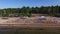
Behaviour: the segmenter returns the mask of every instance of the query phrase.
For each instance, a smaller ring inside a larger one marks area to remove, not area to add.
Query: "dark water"
[[[16,29],[15,27],[0,27],[0,34],[14,34]]]
[[[38,28],[39,30],[37,30],[35,29],[35,30],[31,30],[31,28],[28,28],[28,27],[27,28],[22,28],[22,27],[0,27],[0,34],[60,34],[60,30],[54,30],[52,29],[52,31],[48,30],[47,31],[45,29],[42,29],[42,28]],[[57,29],[60,29],[60,28],[57,28]],[[25,30],[25,29],[28,29],[28,30]],[[33,29],[34,29],[34,28]],[[30,29],[30,30],[29,30]]]

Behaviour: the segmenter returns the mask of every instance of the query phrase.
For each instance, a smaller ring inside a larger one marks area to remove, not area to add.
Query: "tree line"
[[[7,17],[21,17],[26,16],[31,17],[33,13],[34,14],[47,14],[51,16],[60,15],[60,6],[56,5],[58,6],[47,6],[35,7],[25,7],[25,6],[21,8],[10,8],[0,9],[0,16]]]

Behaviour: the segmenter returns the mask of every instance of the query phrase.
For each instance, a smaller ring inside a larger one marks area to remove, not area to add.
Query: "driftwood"
[[[0,19],[0,23],[43,23],[52,24],[50,23],[55,24],[60,24],[60,18],[52,17],[41,18],[39,17],[34,17],[23,19],[22,19],[19,17],[12,17],[14,18],[4,19]]]

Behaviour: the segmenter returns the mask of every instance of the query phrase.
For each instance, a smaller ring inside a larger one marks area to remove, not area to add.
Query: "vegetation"
[[[28,7],[16,8],[10,8],[0,9],[0,16],[9,17],[13,17],[26,16],[31,17],[33,13],[38,14],[47,14],[52,16],[59,15],[60,13],[60,6],[56,5],[58,6],[46,6],[48,7],[44,6],[38,7],[34,7],[30,8],[32,7]]]

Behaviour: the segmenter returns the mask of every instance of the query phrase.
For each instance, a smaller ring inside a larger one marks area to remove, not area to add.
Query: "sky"
[[[53,6],[58,5],[60,6],[60,0],[0,0],[0,8],[19,8],[25,6],[35,7],[38,6],[36,7],[44,6],[48,6],[55,5]]]

